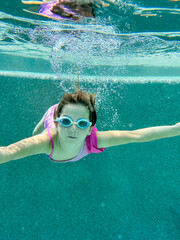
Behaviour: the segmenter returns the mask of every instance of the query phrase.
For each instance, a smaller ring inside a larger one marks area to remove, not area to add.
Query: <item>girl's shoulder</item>
[[[51,137],[53,141],[56,142],[58,135],[57,129],[55,128],[49,128],[49,130],[47,129],[45,129],[42,133],[47,139],[50,144],[51,142]]]
[[[53,127],[54,128],[49,128],[49,132],[53,135],[56,135],[57,133],[57,129]],[[47,128],[43,130],[45,131],[41,132],[44,134],[48,134],[48,129]]]
[[[45,143],[46,142],[45,146],[46,150],[46,154],[50,155],[49,154],[51,153],[52,149],[52,140],[55,145],[57,138],[57,129],[55,128],[49,128],[49,133],[47,129],[44,130],[41,134],[41,135],[44,139]]]

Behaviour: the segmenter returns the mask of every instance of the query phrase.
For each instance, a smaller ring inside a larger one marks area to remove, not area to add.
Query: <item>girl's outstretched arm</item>
[[[180,135],[180,122],[176,124],[171,126],[164,126],[152,127],[130,131],[117,131],[119,130],[111,131],[97,132],[97,138],[98,148],[105,148],[113,146],[131,143],[136,142],[143,142],[154,141],[159,139],[172,137]]]
[[[32,133],[33,136],[41,133],[44,131],[44,123],[46,115],[47,112],[46,112],[40,121],[36,126],[34,130],[33,131],[33,135]]]
[[[22,141],[17,142],[6,147],[0,147],[0,164],[14,160],[37,154],[46,153],[48,153],[47,154],[51,152],[51,146],[48,134],[47,132],[43,132],[42,134],[21,140]]]

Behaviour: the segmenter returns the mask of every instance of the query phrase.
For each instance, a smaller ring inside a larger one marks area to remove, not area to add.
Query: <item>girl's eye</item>
[[[70,124],[70,120],[68,119],[63,119],[62,122],[63,124],[68,125]]]
[[[85,121],[80,121],[79,124],[79,126],[84,127],[88,126],[87,125],[87,122]]]

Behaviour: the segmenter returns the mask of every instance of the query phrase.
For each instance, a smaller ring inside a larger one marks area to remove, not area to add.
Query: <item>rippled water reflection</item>
[[[69,21],[58,21],[60,22],[38,19],[34,15],[17,16],[22,14],[22,8],[17,10],[17,15],[8,14],[9,9],[5,12],[0,12],[0,54],[26,58],[42,59],[51,63],[51,66],[55,73],[61,74],[67,72],[72,73],[77,72],[78,67],[82,74],[106,75],[120,75],[129,71],[127,67],[150,67],[175,68],[171,71],[176,75],[180,75],[178,69],[180,66],[180,49],[179,45],[180,35],[180,31],[177,31],[180,11],[180,2],[166,2],[166,7],[159,7],[154,3],[156,7],[148,6],[142,6],[149,2],[144,0],[141,7],[137,1],[122,1],[108,1],[109,7],[101,7],[97,9],[97,18],[93,19],[84,18],[80,23]],[[167,31],[162,30],[167,29]]]

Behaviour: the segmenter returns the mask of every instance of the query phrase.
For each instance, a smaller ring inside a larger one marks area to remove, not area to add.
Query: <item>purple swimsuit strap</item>
[[[50,159],[54,151],[54,143],[52,137],[50,133],[49,128],[47,128],[48,134],[51,141],[52,147],[52,151],[50,155],[49,156]]]

